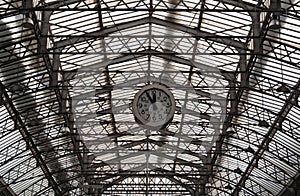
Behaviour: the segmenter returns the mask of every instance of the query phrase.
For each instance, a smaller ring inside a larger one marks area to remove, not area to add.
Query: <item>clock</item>
[[[145,86],[139,91],[136,94],[133,101],[133,113],[137,122],[142,125],[149,127],[156,128],[160,128],[166,126],[173,118],[176,106],[175,105],[175,100],[173,95],[169,89],[165,86],[158,83],[153,83]]]

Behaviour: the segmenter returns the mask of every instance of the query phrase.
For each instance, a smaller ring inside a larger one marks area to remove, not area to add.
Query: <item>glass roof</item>
[[[300,6],[298,0],[268,0],[264,1],[244,0],[165,0],[68,0],[64,1],[50,0],[7,0],[0,3],[0,186],[0,195],[198,195],[296,195],[300,166],[300,126],[298,118],[300,114],[299,102],[300,28],[299,14]],[[176,105],[175,112],[171,122],[164,127],[150,129],[140,125],[133,114],[133,98],[142,87],[157,83],[166,86],[174,96]]]

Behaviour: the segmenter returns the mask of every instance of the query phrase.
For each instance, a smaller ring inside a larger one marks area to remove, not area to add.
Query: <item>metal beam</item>
[[[150,20],[149,18],[145,18],[125,23],[111,27],[100,30],[95,31],[91,33],[87,33],[83,35],[74,37],[70,36],[67,39],[60,41],[54,43],[54,48],[57,49],[62,49],[67,46],[85,41],[93,39],[96,37],[105,37],[112,33],[124,30],[130,28],[146,24],[148,24]]]
[[[237,50],[242,49],[246,49],[246,47],[245,43],[239,42],[234,40],[229,37],[231,36],[225,37],[221,37],[216,35],[212,33],[210,33],[197,29],[193,29],[189,27],[178,24],[174,22],[171,22],[156,18],[152,17],[150,21],[149,22],[159,25],[160,25],[174,29],[184,32],[188,33],[192,36],[196,37],[197,38],[204,38],[210,40],[227,45],[235,47]]]
[[[195,192],[194,191],[193,188],[179,180],[176,179],[172,176],[177,175],[174,173],[160,168],[157,170],[154,168],[152,168],[152,170],[159,173],[160,174],[154,174],[153,177],[155,177],[155,176],[163,178],[167,178],[172,181],[175,182],[175,185],[179,185],[183,187],[191,193],[191,194]],[[115,184],[122,181],[123,180],[130,177],[140,177],[141,175],[138,175],[137,172],[142,170],[145,169],[145,166],[140,166],[142,167],[136,168],[136,170],[128,172],[129,171],[123,171],[120,173],[127,173],[124,175],[122,175],[117,179],[113,181],[108,185],[104,185],[104,187],[101,192],[103,193],[107,188],[111,187]],[[141,176],[145,177],[145,175],[143,175]]]
[[[98,178],[95,174],[95,177],[91,179],[99,181],[99,185],[100,183],[104,183],[105,180],[112,179],[116,177],[145,177],[145,175],[143,169],[146,169],[144,164],[142,166],[135,168],[131,170],[121,170],[117,172],[119,173],[110,173],[100,174]],[[149,164],[149,168],[151,169],[151,172],[156,172],[154,173],[147,174],[150,176],[148,177],[162,177],[169,176],[173,177],[175,176],[184,179],[188,180],[191,182],[199,180],[200,177],[198,172],[188,173],[180,173],[180,174],[161,168],[157,168],[155,167],[151,164]],[[88,173],[94,174],[94,171],[92,170]],[[142,173],[137,173],[137,172],[141,172]],[[203,175],[202,172],[201,175]]]
[[[41,155],[41,153],[35,143],[34,140],[31,135],[32,135],[23,121],[19,113],[10,99],[5,89],[5,86],[0,81],[0,88],[4,98],[4,104],[11,117],[15,122],[20,131],[20,132],[24,139],[30,147],[29,149],[30,149],[33,155],[37,162],[40,166],[48,181],[51,185],[53,189],[56,194],[61,195],[62,193],[59,187],[59,186],[53,177],[52,173],[49,168],[45,161]]]
[[[235,96],[237,97],[237,101],[235,102],[233,107],[238,107],[239,104],[241,100],[242,95],[248,92],[246,91],[250,89],[247,86],[248,81],[250,77],[252,68],[253,68],[257,58],[257,55],[263,54],[258,52],[262,52],[262,46],[265,36],[266,38],[267,33],[266,26],[268,25],[264,20],[263,26],[261,27],[257,25],[261,25],[260,24],[258,15],[255,15],[256,11],[252,16],[253,21],[252,22],[253,26],[257,29],[253,29],[253,34],[258,37],[254,42],[254,50],[251,55],[245,68],[246,72],[243,76],[243,80],[244,86],[240,86],[243,88],[238,88],[238,90]],[[230,125],[235,115],[234,113],[228,113],[224,122],[224,127],[223,125],[222,133],[216,142],[216,149],[215,153],[212,158],[211,165],[215,165],[216,162],[218,157],[222,154],[222,146],[227,134],[226,133],[227,129]],[[269,16],[267,14],[267,16],[265,20],[267,21]],[[244,60],[241,62],[244,63]]]
[[[17,195],[9,186],[5,181],[4,183],[4,180],[0,178],[0,194],[4,196],[17,196]]]
[[[66,101],[69,97],[67,90],[63,84],[63,89],[58,89],[58,72],[55,73],[56,69],[58,70],[59,64],[60,63],[57,55],[54,55],[54,59],[52,63],[49,56],[49,52],[47,48],[47,36],[49,35],[50,25],[49,21],[51,16],[52,12],[48,11],[42,12],[42,22],[40,27],[39,22],[37,17],[34,13],[32,18],[34,22],[34,26],[35,28],[34,32],[37,40],[39,44],[38,53],[43,59],[46,68],[50,77],[50,88],[53,87],[59,106],[59,114],[62,115],[65,122],[65,126],[69,128],[70,133],[70,138],[74,147],[74,151],[79,152],[79,144],[80,140],[78,136],[74,131],[74,118],[71,110],[67,111],[66,105]],[[62,5],[62,4],[66,5],[71,3],[78,2],[78,0],[68,0],[64,1],[60,1],[53,3],[53,7]],[[77,153],[76,155],[80,164],[83,168],[83,157],[81,153]],[[66,73],[63,77],[63,83],[66,84],[69,79]],[[85,148],[85,146],[83,145],[80,147]],[[71,102],[70,98],[68,102]],[[54,72],[53,70],[54,67]]]
[[[249,162],[248,166],[244,172],[241,179],[239,181],[233,193],[233,195],[238,195],[240,191],[246,180],[247,180],[255,166],[255,162],[263,155],[272,139],[275,135],[277,131],[281,129],[281,126],[284,120],[294,105],[295,101],[297,101],[299,95],[300,89],[300,80],[298,80],[297,85],[296,83],[295,89],[289,96],[283,106],[281,110],[278,114],[276,118],[270,127],[269,131],[268,132],[255,153],[253,159]]]
[[[90,8],[77,8],[79,7],[71,8],[60,8],[55,7],[39,6],[40,7],[35,7],[29,10],[36,11],[100,11],[112,11],[110,12],[119,11],[128,11],[139,12],[137,11],[144,12],[150,12],[148,11],[155,12],[161,12],[165,11],[172,12],[188,12],[186,11],[195,12],[201,12],[199,11],[208,12],[237,12],[241,13],[245,12],[249,13],[254,12],[282,12],[282,10],[274,9],[271,10],[267,8],[262,7],[258,7],[255,9],[251,8],[255,6],[252,6],[249,8],[241,10],[231,9],[225,9],[219,8],[221,9],[217,9],[203,8],[205,9],[199,8],[148,8],[140,8],[130,7],[126,8],[122,7],[118,8],[110,8],[108,7],[104,8],[100,8],[100,9],[96,7]],[[18,8],[12,7],[8,10],[12,11],[17,9]],[[29,9],[22,8],[21,11],[28,11]],[[4,8],[0,8],[1,11]]]
[[[184,32],[188,33],[192,36],[196,37],[197,38],[203,38],[227,45],[235,47],[238,50],[242,49],[246,49],[246,47],[245,43],[239,42],[232,39],[228,36],[229,37],[221,37],[214,34],[195,29],[175,23],[175,22],[166,21],[153,17],[149,18],[147,17],[141,19],[121,24],[111,27],[100,30],[94,31],[96,32],[89,33],[79,36],[74,37],[70,36],[69,35],[67,39],[57,42],[54,43],[54,48],[60,50],[66,46],[78,43],[92,39],[96,37],[106,37],[115,32],[124,30],[130,28],[143,25],[146,24],[151,24],[151,23],[164,26]]]

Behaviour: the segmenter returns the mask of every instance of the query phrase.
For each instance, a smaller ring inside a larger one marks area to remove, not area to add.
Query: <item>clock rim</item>
[[[175,99],[173,94],[168,88],[168,87],[162,84],[156,83],[151,83],[153,84],[146,85],[143,87],[135,94],[133,102],[133,114],[135,118],[136,121],[140,124],[145,126],[154,128],[157,127],[163,127],[166,125],[173,119],[175,111],[176,106],[175,103]],[[169,97],[172,104],[170,112],[167,116],[165,120],[160,122],[160,121],[153,122],[149,121],[146,121],[139,113],[137,107],[137,103],[140,96],[141,94],[150,89],[157,89],[161,90],[166,93]]]

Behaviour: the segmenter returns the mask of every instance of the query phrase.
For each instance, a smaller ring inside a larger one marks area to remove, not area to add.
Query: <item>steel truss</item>
[[[298,194],[300,164],[299,159],[300,130],[298,121],[300,82],[298,76],[300,55],[299,40],[295,39],[299,34],[299,5],[291,1],[275,0],[257,3],[246,1],[225,0],[221,1],[155,0],[110,1],[102,0],[93,1],[79,0],[55,1],[26,1],[7,1],[0,5],[1,18],[0,77],[1,136],[0,143],[0,193],[6,195],[114,195],[146,195],[150,194],[161,195],[281,195]],[[167,83],[176,98],[176,110],[173,121],[163,129],[149,131],[137,125],[132,114],[132,100],[136,92],[143,86],[152,82]],[[275,16],[280,18],[281,30],[271,30],[270,25]]]

